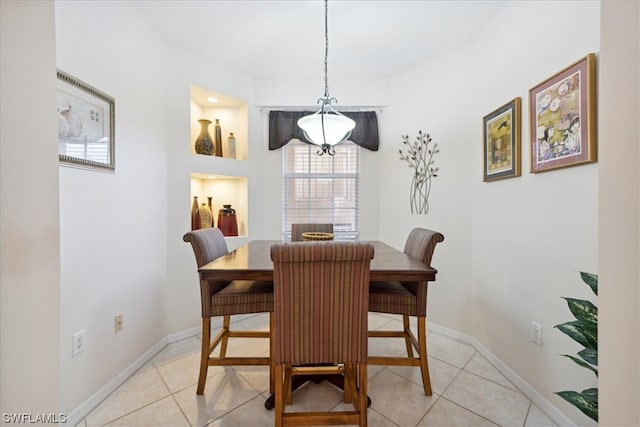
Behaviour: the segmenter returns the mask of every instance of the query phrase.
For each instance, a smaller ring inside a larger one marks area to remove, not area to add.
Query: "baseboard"
[[[74,426],[84,419],[88,414],[136,372],[148,362],[169,343],[168,336],[160,340],[142,355],[99,390],[68,415],[65,426]]]
[[[468,344],[472,346],[484,357],[503,375],[513,384],[539,408],[543,412],[557,424],[564,427],[577,427],[576,424],[546,399],[508,366],[492,353],[481,343],[476,339],[468,335],[459,332],[436,324],[430,323],[428,329],[430,330]]]
[[[577,427],[575,423],[553,405],[476,339],[460,332],[430,322],[429,330],[471,345],[510,381],[542,411],[560,426]],[[201,332],[201,327],[196,327],[168,335],[160,340],[129,366],[68,415],[66,425],[74,426],[87,416],[97,406],[151,359],[168,344],[197,335]]]
[[[202,326],[197,326],[192,328],[172,334],[166,336],[167,344],[170,344],[178,341],[195,336],[202,333]]]

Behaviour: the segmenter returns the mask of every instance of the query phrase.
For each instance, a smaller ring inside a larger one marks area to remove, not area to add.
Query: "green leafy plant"
[[[566,354],[563,355],[582,367],[591,371],[598,377],[597,323],[598,319],[598,308],[590,301],[571,298],[564,298],[567,302],[570,311],[575,316],[576,320],[556,325],[559,330],[570,337],[585,348],[577,353],[578,357]],[[561,391],[555,393],[594,420],[598,422],[598,388],[589,388],[581,392],[571,391]],[[597,296],[598,276],[590,273],[580,272],[581,278],[591,289]]]
[[[413,169],[410,191],[410,205],[412,213],[427,214],[429,207],[428,199],[431,191],[431,182],[432,178],[437,176],[438,168],[434,166],[433,156],[439,152],[438,144],[432,140],[429,134],[418,131],[418,135],[413,143],[409,143],[409,135],[402,135],[402,144],[406,146],[406,155],[401,149],[399,150],[400,160],[407,162],[409,167]]]

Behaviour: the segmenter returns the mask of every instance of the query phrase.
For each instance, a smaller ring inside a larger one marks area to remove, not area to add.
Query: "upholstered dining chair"
[[[268,365],[270,372],[270,392],[274,393],[274,384],[272,356],[271,332],[273,328],[273,318],[272,314],[274,306],[273,282],[239,280],[225,281],[200,280],[202,319],[202,343],[199,378],[197,388],[197,394],[203,394],[207,376],[208,366],[249,365]],[[195,256],[198,268],[228,253],[228,248],[223,233],[217,228],[207,228],[188,232],[184,235],[183,241],[191,243]],[[229,338],[269,338],[270,357],[259,356],[253,357],[227,357]],[[231,330],[231,316],[251,313],[270,313],[269,331]],[[211,325],[212,317],[222,317],[222,328],[212,341],[211,337]],[[219,352],[217,356],[211,355],[219,347]]]
[[[333,233],[333,224],[317,223],[295,223],[291,225],[291,241],[296,242],[303,241],[302,233],[310,232]]]
[[[387,365],[420,366],[425,395],[430,396],[432,392],[428,367],[426,333],[427,298],[428,282],[405,282],[390,281],[386,282],[370,282],[369,312],[376,312],[402,315],[403,321],[403,330],[369,330],[368,337],[403,338],[405,342],[407,356],[394,357],[390,356],[369,356],[368,363],[372,365]],[[431,261],[436,245],[444,240],[444,236],[438,232],[422,228],[414,228],[410,233],[405,243],[404,252],[413,258],[419,260],[427,266],[431,266]],[[410,315],[417,318],[417,338],[410,327]],[[414,347],[417,352],[417,358],[413,353]]]
[[[275,368],[275,425],[305,425],[352,424],[367,426],[367,327],[370,262],[374,254],[374,246],[363,242],[309,242],[304,244],[290,243],[279,243],[271,247],[271,255],[274,265],[275,320],[273,338],[275,342],[274,358]],[[337,375],[344,375],[344,402],[353,404],[353,411],[333,412],[286,412],[285,405],[290,399],[292,377],[296,375]]]

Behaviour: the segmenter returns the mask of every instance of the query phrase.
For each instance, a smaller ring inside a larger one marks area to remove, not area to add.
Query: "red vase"
[[[229,203],[228,205],[223,205],[223,209],[219,209],[218,222],[218,227],[222,232],[224,236],[238,236],[238,230],[236,214],[235,208],[234,210]]]

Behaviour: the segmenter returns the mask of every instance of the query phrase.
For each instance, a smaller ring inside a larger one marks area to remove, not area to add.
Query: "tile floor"
[[[556,426],[551,420],[471,346],[431,331],[428,335],[429,364],[433,391],[432,397],[424,396],[418,367],[369,366],[369,394],[373,403],[368,411],[369,427],[393,427],[516,426],[523,427]],[[195,392],[199,365],[200,337],[192,337],[167,346],[82,420],[78,427],[109,426],[203,426],[220,427],[273,426],[273,412],[263,408],[268,393],[268,369],[264,367],[210,367],[204,396],[197,396]],[[340,410],[343,405],[341,391],[326,383],[304,385],[294,393],[294,403],[288,410],[307,410],[311,408]],[[235,339],[228,352],[236,354],[268,353],[268,340]],[[404,344],[400,339],[370,339],[370,354],[404,353]],[[268,315],[253,315],[231,320],[232,324],[249,329],[267,329]],[[398,316],[370,314],[369,329],[381,328],[391,323],[401,324]]]

